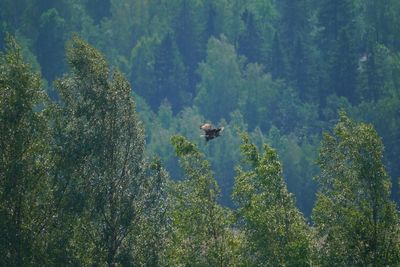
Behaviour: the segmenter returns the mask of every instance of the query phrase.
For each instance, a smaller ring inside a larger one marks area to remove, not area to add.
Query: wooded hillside
[[[1,0],[0,5],[0,239],[0,265],[9,266],[117,265],[128,266],[331,266],[332,261],[341,266],[397,266],[400,262],[399,237],[400,116],[400,2],[395,0],[231,0],[33,0]],[[205,121],[225,128],[220,138],[206,142],[199,127]]]

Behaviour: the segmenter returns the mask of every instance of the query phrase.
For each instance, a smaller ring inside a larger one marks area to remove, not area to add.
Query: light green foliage
[[[48,226],[50,221],[52,204],[49,170],[51,166],[51,160],[49,156],[49,131],[44,112],[45,105],[47,98],[42,86],[40,76],[32,71],[30,66],[24,62],[20,48],[14,39],[8,35],[6,46],[6,52],[0,54],[0,249],[1,253],[0,266],[24,266],[45,264],[45,259],[42,255],[47,250]]]
[[[316,106],[306,103],[301,102],[298,93],[290,86],[280,81],[273,80],[270,74],[264,72],[262,65],[256,64],[248,64],[243,72],[242,95],[240,102],[240,109],[247,120],[251,128],[259,126],[264,131],[268,131],[273,125],[285,133],[292,132],[308,131],[307,127],[312,127],[312,123],[317,117],[317,113]]]
[[[211,38],[208,44],[206,61],[200,64],[199,69],[199,73],[201,78],[201,82],[198,86],[198,93],[195,102],[201,112],[208,118],[212,120],[217,121],[222,118],[226,118],[229,114],[231,112],[235,110],[239,101],[241,85],[242,87],[241,68],[242,61],[237,55],[234,48],[225,37],[222,36],[221,39]]]
[[[149,198],[153,189],[160,180],[156,178],[152,184],[144,173],[143,159],[144,147],[144,136],[143,129],[136,113],[129,84],[120,72],[114,71],[110,77],[109,70],[106,61],[99,52],[77,37],[73,37],[68,47],[68,60],[72,73],[55,83],[62,101],[56,109],[57,113],[55,132],[56,152],[59,156],[56,175],[59,188],[63,188],[62,197],[65,221],[72,221],[72,225],[64,225],[66,231],[71,231],[73,234],[68,245],[77,261],[83,264],[112,264],[132,262],[136,255],[130,251],[139,247],[132,236],[138,229],[135,224],[147,220],[144,213],[148,204],[155,205]],[[70,210],[74,219],[68,216]],[[146,229],[140,234],[145,235]],[[152,237],[143,236],[144,239]]]
[[[335,127],[333,134],[325,134],[322,145],[318,162],[322,173],[315,178],[320,186],[313,215],[317,232],[317,256],[319,263],[323,266],[332,266],[333,261],[337,266],[397,266],[399,262],[399,219],[395,204],[389,199],[391,183],[382,162],[383,145],[376,132],[371,125],[361,123],[357,124],[353,122],[342,111],[339,121]]]
[[[311,213],[315,199],[313,195],[316,189],[316,183],[309,178],[318,174],[318,169],[315,164],[315,160],[317,153],[317,145],[319,142],[319,136],[308,136],[303,139],[298,138],[296,135],[292,134],[285,135],[280,133],[280,131],[274,127],[269,131],[266,142],[274,144],[279,155],[285,167],[284,167],[283,171],[288,190],[296,196],[296,206],[308,217]]]
[[[237,167],[237,175],[235,179],[235,185],[233,196],[238,205],[239,224],[245,232],[248,238],[248,256],[254,266],[266,265],[269,266],[306,266],[310,265],[310,248],[311,246],[310,231],[302,215],[295,206],[293,195],[288,192],[283,177],[281,164],[278,159],[277,153],[266,144],[263,145],[264,154],[260,154],[256,146],[252,143],[247,135],[243,133],[241,149],[246,165]]]
[[[316,188],[312,178],[318,171],[318,166],[314,164],[323,129],[331,128],[336,121],[338,108],[343,108],[356,119],[373,123],[385,146],[383,163],[393,178],[400,177],[400,54],[400,0],[350,0],[138,0],[0,0],[0,50],[5,47],[4,36],[9,32],[13,33],[21,46],[21,55],[48,80],[43,83],[55,105],[43,104],[42,91],[39,99],[32,92],[41,87],[38,76],[19,68],[20,72],[33,75],[11,74],[19,63],[11,64],[11,56],[2,55],[1,90],[2,126],[3,154],[1,170],[16,165],[24,175],[18,182],[25,184],[12,192],[21,197],[27,215],[21,237],[23,241],[21,262],[27,265],[74,266],[111,264],[118,265],[170,265],[172,245],[164,246],[165,240],[171,240],[170,204],[185,202],[170,201],[164,187],[168,180],[159,163],[144,159],[143,153],[160,158],[173,179],[188,176],[180,169],[170,137],[178,133],[197,145],[195,150],[203,152],[221,190],[214,199],[224,206],[234,207],[231,196],[235,165],[240,161],[240,138],[235,128],[248,132],[258,149],[268,142],[276,149],[285,167],[276,176],[284,175],[289,191],[296,196],[298,207],[308,216],[314,203]],[[204,121],[225,127],[222,136],[206,143],[199,127]],[[246,243],[250,254],[257,250],[248,233],[234,229],[235,250]],[[30,115],[19,124],[11,125],[8,119],[20,109]],[[74,31],[99,51],[76,38],[67,45],[69,52],[65,56],[65,41]],[[398,222],[389,216],[383,215],[380,224],[395,228]],[[351,239],[346,246],[339,245],[338,255],[348,247],[365,248]],[[343,165],[341,172],[354,175],[353,160]],[[11,224],[1,219],[1,233],[12,233]],[[393,199],[399,203],[399,187],[396,181],[391,189]],[[15,88],[26,88],[28,95],[11,96]],[[234,259],[226,263],[248,266],[249,262]],[[352,231],[343,226],[331,228],[344,229],[338,240]],[[28,147],[17,162],[18,153],[8,152]],[[2,242],[0,247],[10,250],[16,245]],[[185,194],[187,180],[177,183]],[[268,229],[260,223],[260,228],[253,226],[254,233]],[[41,233],[33,237],[38,225],[43,225]],[[242,167],[244,174],[253,170],[248,165]],[[133,92],[121,72],[128,75]],[[117,66],[116,70],[109,68],[106,60]],[[388,215],[396,207],[380,211]],[[260,260],[257,264],[266,266],[267,260]],[[261,159],[269,153],[258,152]],[[183,209],[185,218],[192,214]],[[356,199],[349,193],[349,203]],[[246,249],[233,255],[240,257]],[[139,123],[136,107],[143,123]],[[337,225],[345,225],[341,217]],[[10,202],[1,202],[3,209]],[[1,234],[2,241],[10,236]],[[137,106],[130,100],[133,94]],[[264,203],[264,207],[278,210]],[[27,140],[20,144],[15,139]],[[258,259],[258,254],[247,259]],[[9,213],[0,213],[5,219]]]
[[[169,193],[167,187],[169,176],[165,169],[163,168],[159,159],[154,159],[145,163],[145,170],[146,180],[143,182],[141,190],[146,194],[143,205],[141,208],[141,216],[137,217],[132,233],[128,237],[128,242],[127,246],[132,250],[133,256],[133,262],[127,257],[125,262],[121,262],[122,264],[129,265],[133,263],[142,266],[167,266],[167,241],[171,234],[171,227],[169,215],[169,211],[171,207]]]
[[[146,131],[147,137],[147,141],[146,152],[151,155],[156,155],[161,158],[165,167],[167,168],[173,178],[180,177],[180,170],[177,158],[174,152],[174,148],[170,141],[172,136],[178,133],[186,137],[187,139],[192,140],[197,144],[201,144],[204,139],[199,137],[202,132],[198,127],[204,122],[204,118],[198,113],[198,111],[192,108],[187,108],[183,110],[174,117],[169,102],[163,102],[159,109],[157,114],[154,114],[150,121],[145,121],[148,131]]]
[[[218,204],[217,200],[219,193],[219,189],[211,171],[208,161],[204,159],[204,155],[198,151],[197,146],[188,141],[183,136],[173,136],[171,140],[179,157],[181,166],[184,172],[184,180],[175,182],[171,184],[171,206],[172,237],[168,255],[170,265],[175,266],[234,266],[240,263],[240,257],[238,249],[241,244],[241,236],[239,232],[233,231],[229,228],[233,218],[231,212]]]

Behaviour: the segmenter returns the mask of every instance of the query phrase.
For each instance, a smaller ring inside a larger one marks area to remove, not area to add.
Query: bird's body
[[[224,127],[217,128],[213,128],[211,124],[210,123],[206,123],[201,126],[200,125],[200,130],[201,129],[205,132],[204,136],[206,141],[208,142],[208,141],[213,139],[219,136],[220,136],[220,134],[224,129]]]

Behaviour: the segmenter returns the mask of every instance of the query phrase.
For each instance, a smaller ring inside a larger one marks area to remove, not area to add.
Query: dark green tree
[[[351,37],[351,32],[344,28],[339,34],[334,51],[330,72],[332,85],[337,95],[346,97],[350,102],[355,103],[356,101],[356,95],[358,75],[358,59],[355,46],[353,37]]]
[[[316,24],[312,17],[313,13],[312,4],[310,0],[298,0],[292,1],[288,0],[278,1],[279,18],[276,24],[276,28],[280,35],[281,42],[282,46],[286,52],[284,56],[287,58],[287,68],[288,74],[284,76],[285,80],[291,83],[299,92],[299,94],[303,100],[318,102],[318,93],[316,83],[318,76],[316,62],[318,51],[312,36],[312,29],[316,28]]]
[[[263,46],[261,33],[255,20],[254,15],[250,10],[246,9],[243,13],[241,17],[245,26],[245,28],[238,38],[238,47],[237,49],[238,53],[245,56],[249,62],[263,62],[263,55],[262,46]]]
[[[145,99],[154,110],[157,110],[162,103],[166,100],[170,103],[172,108],[175,112],[179,111],[182,107],[191,103],[193,96],[187,91],[188,81],[185,67],[172,33],[166,33],[161,41],[154,38],[142,38],[137,45],[132,51],[132,66],[131,75],[132,83],[138,88],[137,92]]]
[[[183,88],[190,93],[194,92],[196,83],[199,81],[197,72],[196,74],[197,65],[205,56],[207,40],[201,40],[201,24],[197,20],[197,14],[196,9],[202,8],[196,4],[196,1],[184,0],[180,0],[179,12],[175,19],[174,24],[175,41],[181,55],[186,69],[189,88]]]
[[[153,98],[149,103],[155,108],[157,108],[165,98],[170,102],[174,111],[179,111],[184,104],[189,104],[192,97],[187,91],[188,83],[185,66],[182,61],[180,53],[174,39],[173,35],[169,33],[165,35],[165,36],[157,48],[154,55],[154,70],[155,88],[149,88],[153,90]]]
[[[43,76],[51,83],[55,78],[63,73],[65,60],[64,59],[64,49],[66,38],[65,39],[66,22],[59,14],[56,9],[52,8],[43,13],[40,18],[41,21],[36,44],[35,45],[37,57],[40,64]]]
[[[326,0],[315,3],[318,8],[318,25],[320,28],[318,35],[318,46],[321,53],[321,62],[320,67],[323,71],[324,75],[322,81],[327,88],[321,97],[321,100],[328,95],[334,93],[340,96],[344,96],[348,98],[350,102],[355,103],[357,99],[355,97],[355,91],[357,88],[357,62],[358,58],[357,53],[359,48],[363,33],[360,20],[360,2],[351,0],[325,1]]]
[[[270,55],[269,61],[269,66],[268,70],[271,74],[273,79],[281,79],[285,78],[288,72],[287,54],[285,51],[280,38],[280,33],[276,32],[273,39]]]
[[[29,65],[24,63],[20,48],[14,39],[8,35],[6,45],[6,52],[0,54],[0,251],[1,249],[0,266],[35,266],[46,264],[45,255],[47,247],[49,219],[54,213],[51,213],[52,203],[49,173],[51,165],[49,142],[50,138],[48,124],[44,114],[44,110],[47,99],[45,92],[42,87],[41,78],[38,74],[34,73]]]

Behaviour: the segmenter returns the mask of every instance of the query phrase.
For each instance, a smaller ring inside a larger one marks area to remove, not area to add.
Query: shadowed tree
[[[198,82],[198,76],[196,72],[197,64],[204,58],[204,50],[203,43],[201,39],[200,28],[200,24],[196,21],[197,13],[195,10],[200,8],[200,6],[196,6],[196,1],[180,0],[179,11],[178,15],[173,23],[176,44],[179,49],[186,70],[189,88],[183,88],[189,93],[193,93],[197,82]]]
[[[61,17],[56,9],[52,8],[43,13],[40,18],[40,24],[38,32],[38,37],[35,46],[37,53],[38,60],[41,66],[44,78],[50,83],[59,75],[64,71],[64,46],[66,40],[64,36],[66,29],[66,21]]]
[[[241,17],[244,23],[245,27],[244,31],[239,35],[238,40],[238,48],[237,50],[239,54],[243,55],[247,58],[249,62],[262,62],[263,59],[262,54],[262,36],[254,17],[254,14],[250,11],[246,9],[243,13]]]
[[[283,79],[287,74],[287,68],[288,70],[287,61],[287,56],[285,52],[281,42],[280,35],[278,32],[276,32],[273,39],[271,51],[270,56],[270,62],[269,70],[272,76],[272,78],[277,79]]]
[[[181,55],[175,42],[174,36],[170,33],[167,33],[155,51],[154,58],[154,75],[155,83],[154,88],[149,88],[155,91],[154,92],[153,99],[149,100],[154,108],[158,108],[162,101],[166,98],[171,103],[173,110],[178,111],[184,104],[188,104],[191,98],[189,94],[185,96],[185,92],[187,92],[188,82],[185,66],[182,61]]]

